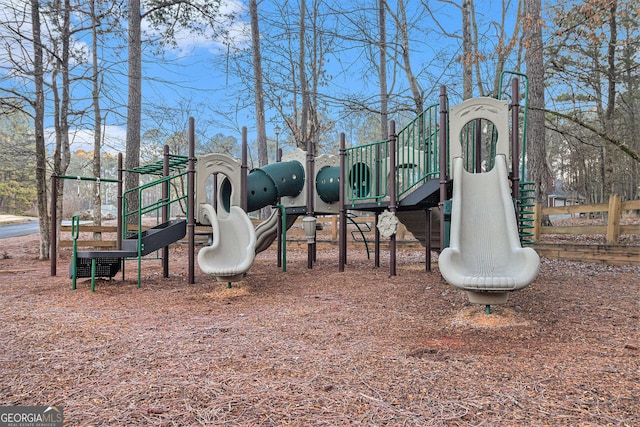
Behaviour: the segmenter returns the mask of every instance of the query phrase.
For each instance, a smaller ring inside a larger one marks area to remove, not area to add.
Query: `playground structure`
[[[440,251],[439,270],[449,283],[466,291],[471,302],[487,305],[505,303],[509,292],[525,287],[537,277],[539,260],[534,250],[520,246],[528,237],[531,195],[526,183],[520,182],[520,169],[525,147],[519,145],[519,81],[513,78],[511,86],[511,102],[489,98],[473,98],[449,109],[446,88],[441,89],[439,104],[432,105],[397,133],[391,121],[389,140],[347,148],[345,138],[341,136],[339,156],[315,156],[311,149],[288,152],[281,161],[248,172],[246,157],[246,130],[243,131],[243,157],[240,161],[221,154],[194,155],[194,121],[190,119],[189,157],[172,160],[166,151],[162,169],[158,163],[144,171],[162,172],[163,177],[146,186],[163,185],[163,198],[158,202],[131,212],[123,202],[128,196],[118,189],[118,248],[112,251],[74,251],[71,273],[73,280],[77,277],[114,276],[125,258],[138,257],[138,283],[140,283],[141,257],[160,249],[167,251],[168,245],[188,235],[189,245],[189,283],[195,283],[194,229],[196,224],[211,225],[212,242],[197,253],[199,269],[221,281],[229,282],[241,279],[251,267],[256,254],[266,249],[277,239],[279,244],[278,257],[286,256],[286,231],[301,215],[308,241],[308,267],[312,268],[315,257],[315,214],[339,214],[339,267],[342,272],[347,261],[346,242],[348,211],[374,212],[377,226],[375,241],[375,264],[379,266],[379,244],[381,235],[389,237],[390,275],[396,275],[395,225],[399,220],[425,246],[428,264],[432,248]],[[137,216],[141,231],[143,214],[162,209],[162,222],[152,229],[129,234],[122,232],[122,224],[130,216]],[[255,229],[247,214],[267,206],[276,207],[268,219]],[[171,220],[168,215],[169,205],[187,199],[187,219]],[[187,177],[187,195],[171,198],[169,182],[176,178]],[[108,274],[99,271],[102,264],[109,265]],[[147,186],[131,190],[140,194]],[[91,266],[81,273],[79,265]],[[117,181],[122,184],[121,167]]]

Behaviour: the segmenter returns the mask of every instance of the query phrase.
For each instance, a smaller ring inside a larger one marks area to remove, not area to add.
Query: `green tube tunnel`
[[[247,179],[247,187],[248,211],[250,212],[276,203],[277,199],[286,196],[294,197],[300,194],[303,189],[305,178],[305,171],[301,163],[297,161],[283,162],[273,163],[254,170],[249,173]]]
[[[247,175],[247,211],[251,212],[276,203],[280,197],[296,197],[303,191],[305,180],[305,171],[303,165],[297,161],[273,163],[253,170]],[[316,190],[320,198],[326,203],[331,203],[339,201],[339,167],[324,166],[316,175]],[[221,187],[221,196],[225,209],[229,210],[229,204],[232,189],[229,181],[225,178]]]
[[[319,170],[316,176],[316,191],[321,200],[327,203],[331,203],[339,201],[339,182],[340,170],[339,166],[325,166]]]

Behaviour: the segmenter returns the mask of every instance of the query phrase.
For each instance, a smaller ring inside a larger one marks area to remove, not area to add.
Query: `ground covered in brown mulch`
[[[49,262],[37,261],[37,236],[0,240],[0,319],[2,331],[0,343],[0,405],[63,405],[67,425],[570,425],[640,425],[640,267],[620,267],[542,260],[540,277],[529,287],[511,295],[507,304],[486,315],[482,306],[470,306],[462,292],[444,283],[437,271],[425,273],[422,251],[403,251],[399,257],[398,276],[388,277],[388,256],[382,255],[382,266],[376,270],[363,251],[351,251],[346,272],[338,273],[336,250],[319,250],[315,267],[308,271],[306,251],[290,250],[286,274],[277,269],[273,249],[261,254],[244,280],[227,289],[226,284],[213,282],[196,269],[196,285],[186,283],[186,246],[172,248],[170,278],[162,279],[158,261],[144,261],[142,288],[135,288],[135,262],[127,265],[127,280],[98,281],[96,292],[91,294],[89,281],[83,278],[74,292],[66,273],[70,253],[63,252],[58,277],[49,277]]]

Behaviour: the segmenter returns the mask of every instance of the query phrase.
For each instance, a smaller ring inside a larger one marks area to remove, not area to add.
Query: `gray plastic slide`
[[[277,209],[273,209],[269,218],[255,227],[256,239],[256,248],[255,250],[256,254],[268,249],[269,247],[277,237],[278,222],[280,219],[279,213]]]
[[[533,249],[521,247],[508,177],[505,155],[498,155],[493,169],[486,173],[473,174],[464,170],[463,159],[457,156],[453,162],[453,193],[451,219],[450,246],[441,252],[438,263],[440,271],[445,280],[452,285],[466,290],[472,303],[489,304],[498,304],[506,302],[509,291],[521,289],[527,286],[537,277],[539,269],[539,257]]]
[[[254,227],[250,219],[243,209],[238,206],[231,206],[228,214],[224,214],[223,209],[218,215],[213,206],[206,204],[200,204],[201,208],[205,217],[209,220],[213,230],[213,240],[211,245],[201,248],[197,256],[200,269],[205,273],[215,276],[217,280],[230,282],[240,280],[251,267],[255,258],[256,236]]]

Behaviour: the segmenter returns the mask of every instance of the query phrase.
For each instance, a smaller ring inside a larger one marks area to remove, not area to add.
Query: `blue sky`
[[[164,117],[155,115],[155,121],[162,119],[163,123],[154,123],[146,115],[143,119],[143,127],[148,128],[163,126],[168,129],[185,127],[188,114],[196,117],[196,127],[213,118],[206,106],[215,107],[229,112],[230,116],[211,126],[216,126],[205,131],[210,134],[221,133],[240,138],[240,126],[249,127],[249,140],[254,140],[254,110],[251,104],[239,109],[236,104],[241,98],[243,87],[233,74],[225,73],[224,55],[226,51],[224,40],[206,34],[197,36],[185,31],[176,31],[176,46],[167,50],[161,58],[154,53],[151,47],[147,45],[144,57],[143,72],[146,79],[143,88],[143,101],[145,106],[168,107],[186,104],[182,109],[191,109],[190,114],[186,112],[168,113]],[[413,45],[412,60],[415,69],[424,71],[419,77],[426,92],[431,94],[428,100],[437,101],[438,85],[429,83],[446,74],[449,83],[453,88],[461,86],[461,80],[453,57],[459,50],[459,42],[452,38],[437,36],[441,32],[428,16],[424,16],[424,25],[420,28]],[[362,62],[356,62],[355,68],[342,69],[358,52],[346,50],[341,58],[333,56],[327,67],[333,77],[327,90],[339,97],[358,91],[370,93],[374,99],[378,89],[374,83],[364,87]],[[246,0],[226,0],[223,12],[238,14],[240,19],[222,21],[220,25],[237,46],[247,46],[249,34]],[[124,120],[125,110],[121,109],[107,114],[105,127],[107,151],[123,150],[125,134]],[[445,1],[431,2],[437,18],[448,32],[456,32],[460,25],[460,13],[458,8]],[[120,65],[120,73],[110,77],[110,88],[102,101],[104,112],[109,106],[108,98],[113,97],[120,103],[126,102],[126,65]],[[72,129],[72,149],[91,149],[93,135],[90,120]],[[503,5],[496,0],[480,0],[475,2],[479,19],[485,22],[499,19],[495,14]],[[258,1],[260,10],[273,14],[282,3],[275,0]],[[268,137],[274,138],[273,126],[278,114],[268,110],[266,116],[268,127]],[[420,13],[423,9],[419,0],[411,0],[408,15]],[[126,48],[110,53],[112,61],[126,60]],[[440,52],[450,59],[437,64],[442,69],[429,65]],[[77,45],[89,52],[87,37],[76,41]],[[268,24],[260,26],[263,36],[269,37]],[[144,20],[143,27],[150,37],[155,34]],[[282,21],[296,22],[297,16],[282,17]],[[26,0],[5,0],[18,4],[27,4]],[[48,124],[53,123],[49,113]],[[343,6],[352,6],[349,1]]]

